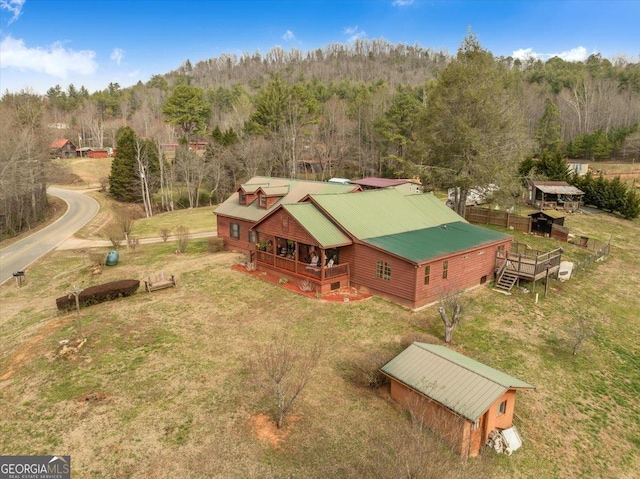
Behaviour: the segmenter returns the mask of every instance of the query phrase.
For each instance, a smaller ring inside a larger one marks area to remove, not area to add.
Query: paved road
[[[99,205],[95,200],[79,192],[57,188],[49,187],[47,192],[53,196],[59,197],[67,203],[68,209],[64,215],[52,224],[41,230],[9,246],[0,250],[0,284],[11,278],[14,272],[23,270],[71,236],[91,220],[99,210]]]

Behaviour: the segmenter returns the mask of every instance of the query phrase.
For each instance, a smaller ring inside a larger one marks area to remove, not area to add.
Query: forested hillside
[[[120,157],[110,180],[118,185],[127,181],[133,199],[142,200],[148,191],[161,193],[160,208],[174,208],[180,195],[192,206],[213,196],[213,202],[223,199],[237,183],[253,175],[303,176],[326,180],[332,176],[359,177],[370,175],[393,177],[419,176],[430,185],[471,187],[499,181],[502,185],[517,184],[518,165],[527,157],[549,153],[584,159],[639,158],[640,145],[640,65],[623,58],[606,59],[595,53],[583,62],[568,62],[556,57],[546,61],[493,57],[470,33],[456,54],[376,40],[360,40],[348,45],[335,44],[306,53],[275,48],[265,54],[224,55],[192,64],[188,59],[177,71],[155,75],[146,83],[123,89],[116,83],[92,94],[83,87],[54,85],[42,99],[27,92],[3,94],[0,106],[3,126],[0,153],[4,228],[18,230],[25,223],[12,212],[33,209],[29,217],[38,217],[32,201],[49,154],[45,139],[66,137],[82,146],[117,147],[118,128],[129,127],[130,158]],[[205,154],[196,153],[192,142],[208,142]],[[118,178],[118,171],[133,171],[137,178]],[[27,165],[20,175],[6,175],[20,164]],[[174,153],[165,145],[181,143]]]

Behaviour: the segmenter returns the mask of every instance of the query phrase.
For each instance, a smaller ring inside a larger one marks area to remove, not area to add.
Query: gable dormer
[[[236,191],[238,192],[238,200],[239,204],[245,206],[249,206],[257,197],[257,191],[261,186],[257,184],[245,184],[239,186]]]
[[[257,190],[258,202],[258,208],[265,209],[269,209],[281,199],[288,194],[289,190],[289,185],[284,185],[282,186],[262,186]]]

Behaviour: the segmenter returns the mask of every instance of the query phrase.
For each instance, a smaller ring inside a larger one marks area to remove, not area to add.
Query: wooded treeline
[[[471,33],[455,55],[418,46],[395,45],[382,40],[360,40],[348,45],[333,44],[307,53],[275,47],[265,55],[247,53],[239,56],[228,54],[193,64],[188,60],[174,72],[154,76],[147,82],[124,89],[114,82],[104,90],[90,93],[84,88],[53,86],[40,101],[45,121],[39,123],[44,138],[67,137],[79,146],[117,147],[117,131],[124,126],[134,131],[133,143],[142,138],[148,143],[128,160],[139,165],[130,170],[139,183],[144,176],[151,191],[162,190],[161,209],[174,208],[173,192],[182,188],[178,195],[194,206],[211,196],[213,201],[223,200],[237,183],[256,174],[327,179],[333,176],[358,177],[371,175],[393,177],[419,176],[430,185],[469,188],[495,182],[506,185],[508,175],[515,185],[518,167],[523,158],[551,151],[575,158],[640,157],[640,65],[622,58],[606,59],[595,53],[583,62],[568,62],[558,58],[542,61],[495,57],[481,47]],[[23,145],[16,131],[26,127],[9,114],[17,96],[32,96],[25,92],[3,96],[0,113],[12,128],[3,129],[3,140]],[[128,185],[140,202],[148,192],[142,184]],[[209,142],[204,156],[188,146],[195,141]],[[44,163],[49,154],[45,144],[39,150],[29,150]],[[174,155],[163,155],[167,144],[181,143]],[[157,164],[149,163],[147,177],[140,159],[158,157]],[[3,169],[17,163],[1,151]],[[54,130],[46,126],[54,124],[67,128]]]

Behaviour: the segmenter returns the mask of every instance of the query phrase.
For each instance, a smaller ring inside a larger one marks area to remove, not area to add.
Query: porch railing
[[[544,272],[548,269],[559,266],[561,261],[562,249],[560,248],[544,253],[534,251],[524,254],[519,252],[519,244],[514,243],[515,248],[512,247],[512,251],[496,251],[496,267],[500,268],[504,267],[507,271],[529,276],[534,277]]]
[[[292,273],[313,278],[320,281],[329,280],[339,276],[348,275],[349,271],[349,267],[348,263],[343,264],[339,264],[324,268],[311,266],[307,263],[298,261],[263,251],[256,251],[256,259],[258,263],[274,267],[281,270]]]

